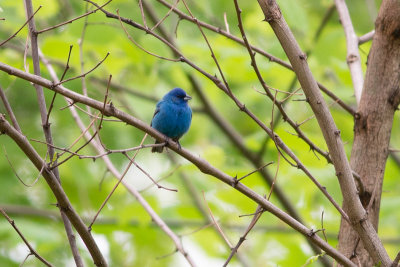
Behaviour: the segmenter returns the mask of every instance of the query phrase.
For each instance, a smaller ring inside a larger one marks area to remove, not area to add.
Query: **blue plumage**
[[[168,93],[157,103],[156,108],[151,124],[152,127],[165,135],[170,138],[179,143],[179,139],[187,132],[190,126],[192,117],[192,113],[191,109],[188,104],[188,102],[191,98],[183,89],[179,88],[175,88]],[[160,153],[163,151],[163,147],[153,147],[151,152],[156,152]]]

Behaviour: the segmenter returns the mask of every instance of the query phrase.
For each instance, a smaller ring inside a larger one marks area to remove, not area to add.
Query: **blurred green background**
[[[232,101],[209,80],[185,64],[162,60],[145,53],[130,42],[117,20],[107,18],[99,11],[90,16],[39,35],[39,45],[45,56],[50,59],[60,78],[63,72],[70,45],[73,45],[67,78],[80,74],[83,59],[85,72],[92,68],[109,52],[111,56],[85,79],[89,97],[103,101],[106,85],[100,82],[112,74],[112,82],[152,97],[144,98],[112,87],[109,98],[116,107],[150,124],[157,100],[174,87],[184,88],[193,98],[190,105],[195,109],[191,129],[180,141],[183,146],[230,175],[240,177],[256,169],[211,119],[187,78],[187,73],[195,77],[213,106],[241,136],[248,150],[260,155],[260,163],[276,162],[266,168],[273,177],[277,168],[278,154],[274,144],[256,124],[238,109]],[[171,161],[172,152],[154,155],[146,148],[137,155],[137,162],[164,186],[179,190],[175,193],[158,188],[138,169],[132,167],[124,179],[139,191],[161,217],[180,237],[185,248],[199,266],[222,266],[231,251],[195,204],[195,196],[206,210],[204,198],[230,241],[235,245],[253,217],[243,215],[255,212],[256,204],[213,177],[205,175],[187,161],[178,157]],[[54,197],[42,177],[33,187],[25,187],[16,177],[6,158],[5,152],[21,179],[30,185],[39,173],[9,137],[2,135],[0,139],[0,204],[14,220],[21,231],[39,253],[56,266],[74,266],[73,261]],[[155,225],[139,203],[120,185],[101,213],[92,231],[110,266],[188,266],[183,256],[175,251],[174,243]],[[314,37],[334,1],[300,0],[277,1],[302,50],[310,52],[308,61],[315,78],[355,109],[355,100],[346,60],[346,42],[336,11],[326,22],[318,39]],[[238,251],[249,266],[302,266],[315,255],[304,238],[269,213],[265,213]],[[263,91],[252,68],[246,48],[220,35],[206,30],[207,36],[234,94],[268,126],[272,116],[272,101],[256,91]],[[74,157],[60,166],[62,184],[74,207],[82,217],[90,221],[116,182],[102,161]],[[320,229],[322,210],[324,214],[323,224],[330,244],[336,246],[340,219],[339,214],[304,174],[281,158],[276,184],[288,197],[309,228]],[[30,139],[44,140],[34,87],[27,82],[0,72],[0,83],[9,99],[24,134]],[[389,157],[384,182],[379,233],[391,257],[396,255],[400,243],[398,207],[400,203],[399,166]],[[207,46],[196,26],[172,13],[161,25],[176,39],[176,44],[186,57],[211,74],[218,73]],[[292,134],[294,130],[280,119],[274,122],[278,134],[340,204],[341,196],[333,168],[323,157],[314,154],[306,143]],[[262,21],[264,17],[256,1],[240,1],[243,21],[250,43],[282,59],[288,60],[268,24]],[[38,31],[82,14],[94,7],[81,0],[57,1],[33,0],[34,8],[43,5],[35,17]],[[232,35],[240,36],[233,1],[186,1],[197,18],[225,30],[224,13]],[[57,96],[50,119],[54,142],[57,147],[68,148],[81,133],[61,96]],[[0,218],[0,266],[19,266],[29,252],[19,237],[4,218]],[[122,149],[139,145],[145,133],[119,122],[104,121],[100,135],[107,149]],[[5,40],[26,22],[23,2],[2,0],[0,7],[0,41]],[[289,91],[295,74],[264,57],[256,55],[258,66],[267,84],[282,91]],[[24,49],[28,31],[25,27],[16,37],[0,49],[0,61],[20,69],[24,66]],[[367,0],[347,1],[357,34],[361,36],[373,29],[374,8],[367,8]],[[353,117],[330,99],[326,98],[350,156],[353,136]],[[147,50],[165,57],[174,58],[169,49],[157,39],[136,29],[126,26],[133,38]],[[142,17],[137,0],[115,0],[106,6],[107,10],[142,24]],[[312,111],[304,101],[304,95],[293,95],[284,105],[293,121],[300,123],[312,117]],[[308,137],[325,151],[326,146],[316,121],[312,118],[300,127]],[[269,189],[258,172],[242,181],[259,194],[268,194]],[[121,173],[127,165],[127,160],[122,154],[111,154],[110,158]],[[146,0],[161,19],[169,10],[153,0]],[[398,149],[399,120],[396,115],[391,146]],[[82,81],[78,79],[64,84],[69,89],[82,94]],[[364,71],[371,42],[359,46]],[[93,261],[78,237],[79,248],[86,264],[91,267]],[[38,260],[30,256],[23,266],[42,266]],[[46,145],[31,141],[41,155],[45,157]],[[96,155],[95,151],[89,145],[79,152],[86,155]],[[78,112],[87,126],[92,119],[84,112]],[[230,266],[244,266],[235,255]],[[48,106],[54,94],[45,88]],[[50,80],[47,68],[41,64],[42,75]],[[32,74],[32,61],[28,55],[27,64]],[[270,201],[281,207],[273,193]],[[155,25],[147,16],[146,21],[149,26]],[[85,144],[81,139],[73,149]],[[183,3],[176,6],[186,13]],[[288,95],[279,93],[277,98],[282,99]],[[0,112],[6,113],[4,106],[0,104]],[[377,10],[381,1],[376,1],[374,6]],[[82,56],[78,47],[82,41]],[[317,261],[309,266],[321,266]],[[145,143],[152,143],[151,137]]]

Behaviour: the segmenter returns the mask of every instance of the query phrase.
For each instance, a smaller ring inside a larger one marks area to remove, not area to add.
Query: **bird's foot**
[[[180,144],[179,140],[168,138],[170,137],[166,137],[164,143],[165,141],[165,147],[170,147],[171,143],[171,141],[172,141],[176,142],[178,146],[178,150],[181,150],[182,148],[181,144]]]

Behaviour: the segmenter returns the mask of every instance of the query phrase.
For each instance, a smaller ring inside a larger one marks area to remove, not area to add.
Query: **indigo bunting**
[[[188,102],[191,98],[183,89],[179,88],[175,88],[169,92],[157,103],[155,112],[153,118],[151,122],[151,127],[152,127],[178,143],[180,148],[179,140],[188,130],[190,126],[192,117],[192,113],[191,109],[188,104]],[[158,147],[153,147],[151,152],[156,152],[161,153],[163,150],[163,146]],[[156,141],[156,144],[161,142]]]

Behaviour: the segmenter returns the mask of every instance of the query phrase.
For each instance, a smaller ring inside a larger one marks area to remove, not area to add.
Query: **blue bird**
[[[188,104],[188,102],[191,98],[183,89],[179,88],[175,88],[169,92],[157,103],[155,112],[153,118],[151,122],[151,127],[157,130],[173,140],[179,144],[179,140],[188,130],[190,126],[192,117],[192,111]],[[156,152],[161,153],[163,150],[163,146],[158,147],[153,147],[151,152]],[[156,141],[156,144],[161,142]]]

